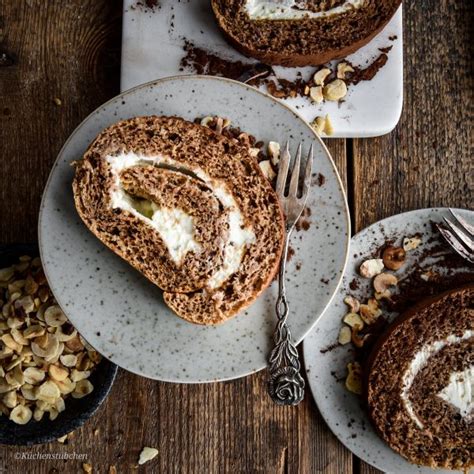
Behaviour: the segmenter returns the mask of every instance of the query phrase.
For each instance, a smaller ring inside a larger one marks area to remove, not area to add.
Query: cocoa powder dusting
[[[269,74],[248,81],[249,84],[257,87],[263,85],[272,96],[281,99],[300,97],[308,97],[310,88],[314,86],[313,73],[308,80],[304,80],[300,73],[295,81],[291,81],[278,77],[272,68],[261,63],[244,63],[240,61],[232,61],[221,57],[211,52],[196,46],[192,42],[185,40],[184,48],[185,54],[180,63],[180,70],[188,69],[198,74],[205,74],[237,79],[248,74],[257,67],[266,67]],[[362,81],[370,81],[385,64],[388,58],[387,54],[393,46],[379,49],[383,52],[366,68],[361,68],[344,61],[352,66],[355,71],[346,75],[345,82],[354,85]],[[327,81],[332,80],[336,77],[337,65],[334,65],[333,70]],[[317,72],[322,67],[318,67],[313,71]],[[321,66],[332,68],[328,66]]]
[[[352,65],[354,72],[347,75],[346,83],[355,85],[362,81],[368,81],[372,80],[381,68],[387,63],[388,57],[386,53],[381,53],[367,68],[362,68]]]
[[[181,67],[190,69],[199,74],[204,74],[229,78],[232,79],[237,79],[242,75],[252,69],[256,65],[249,63],[244,63],[240,61],[233,61],[225,59],[201,48],[197,47],[192,43],[186,40],[183,48],[186,53],[180,63]]]

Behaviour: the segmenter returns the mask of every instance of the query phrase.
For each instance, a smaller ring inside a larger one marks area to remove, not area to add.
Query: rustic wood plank
[[[457,206],[472,207],[474,203],[474,177],[472,169],[472,113],[471,106],[473,85],[471,28],[472,22],[472,2],[450,0],[441,2],[406,2],[404,18],[405,36],[405,86],[404,109],[401,121],[394,132],[386,136],[374,139],[354,140],[354,158],[353,165],[356,226],[358,230],[385,216],[416,208],[436,206]]]
[[[337,441],[322,421],[309,394],[303,404],[296,409],[273,406],[266,394],[266,375],[262,373],[228,383],[204,385],[175,385],[155,382],[121,371],[110,396],[98,414],[69,438],[67,446],[56,443],[30,448],[0,448],[0,467],[11,473],[80,472],[83,460],[50,460],[36,461],[16,459],[14,455],[68,453],[86,456],[97,472],[107,472],[110,465],[115,465],[119,472],[134,472],[140,451],[144,445],[159,447],[160,455],[143,472],[311,472],[348,473],[352,471],[352,456]],[[69,2],[29,0],[24,2],[3,2],[0,6],[0,57],[3,52],[13,61],[0,67],[0,145],[3,158],[0,162],[0,237],[1,242],[28,241],[36,239],[37,214],[42,190],[54,158],[70,132],[94,108],[118,92],[121,2],[73,1]],[[341,171],[345,170],[345,141],[330,141],[328,145]]]
[[[474,208],[474,176],[472,164],[472,110],[471,106],[473,85],[472,62],[472,2],[451,0],[440,2],[418,2],[411,0],[404,2],[405,85],[404,108],[401,120],[395,131],[389,135],[375,139],[354,140],[352,165],[355,227],[357,231],[386,216],[417,208],[440,206],[454,206]],[[379,471],[362,462],[357,462],[354,470],[363,474],[375,474]]]

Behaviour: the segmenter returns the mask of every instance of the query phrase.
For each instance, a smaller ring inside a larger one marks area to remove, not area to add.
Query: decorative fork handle
[[[304,394],[305,383],[300,373],[300,365],[299,356],[296,348],[292,342],[291,333],[286,321],[289,313],[289,305],[286,297],[285,278],[285,273],[289,242],[289,238],[293,227],[287,229],[285,243],[279,271],[279,292],[276,307],[276,312],[278,320],[274,335],[275,346],[271,353],[269,360],[269,365],[270,379],[268,383],[268,392],[273,401],[280,405],[297,405],[302,401]]]

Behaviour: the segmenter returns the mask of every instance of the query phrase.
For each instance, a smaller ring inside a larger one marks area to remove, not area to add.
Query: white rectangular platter
[[[196,46],[226,59],[253,62],[228,45],[217,28],[210,6],[210,0],[159,0],[160,7],[147,8],[135,0],[124,0],[121,84],[122,91],[143,83],[165,77],[191,73],[180,68],[180,62],[186,53],[183,49],[185,38]],[[305,97],[284,99],[285,103],[296,110],[309,123],[317,116],[329,114],[335,130],[333,137],[371,137],[389,133],[397,124],[401,114],[403,98],[403,69],[402,6],[380,34],[364,47],[347,58],[351,63],[364,68],[380,55],[379,48],[393,47],[388,54],[388,61],[378,72],[372,80],[349,86],[348,94],[342,103],[328,102],[315,104]],[[307,79],[315,68],[290,68],[274,67],[277,76],[290,80],[295,79],[298,71]]]

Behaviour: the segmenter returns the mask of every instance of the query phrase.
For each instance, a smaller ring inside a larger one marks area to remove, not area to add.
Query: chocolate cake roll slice
[[[334,59],[345,57],[366,44],[386,25],[401,4],[401,0],[218,0],[211,0],[212,7],[218,23],[225,36],[234,47],[247,56],[254,57],[267,64],[294,66],[319,65]]]
[[[411,462],[436,468],[468,469],[474,465],[474,284],[441,294],[419,304],[397,319],[377,344],[369,359],[367,377],[367,400],[370,417],[381,436],[392,448]]]
[[[253,302],[271,281],[277,269],[283,245],[283,216],[277,197],[248,148],[203,126],[174,117],[152,117],[134,118],[120,122],[104,130],[92,143],[82,159],[77,163],[73,187],[76,209],[87,227],[106,245],[164,291],[164,300],[178,315],[189,321],[200,324],[214,324],[224,321]]]

